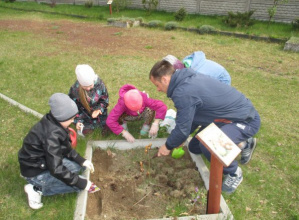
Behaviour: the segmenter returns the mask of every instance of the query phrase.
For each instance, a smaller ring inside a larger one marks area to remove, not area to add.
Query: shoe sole
[[[36,210],[39,209],[43,207],[43,205],[41,205],[41,207],[37,208],[31,207],[29,204],[30,204],[29,195],[26,189],[26,185],[24,186],[24,190],[27,196],[27,201],[28,201],[28,204],[30,208],[34,209]],[[42,204],[42,203],[41,204]]]
[[[253,138],[253,144],[252,151],[250,152],[252,152],[249,157],[248,161],[244,163],[241,162],[241,164],[246,165],[244,164],[248,164],[252,157],[254,151],[256,147],[257,142],[256,138]]]

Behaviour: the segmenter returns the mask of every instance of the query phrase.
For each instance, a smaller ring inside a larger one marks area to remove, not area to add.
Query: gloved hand
[[[88,180],[87,185],[84,190],[88,191],[90,193],[94,193],[100,190],[101,189],[92,182]]]
[[[128,142],[132,143],[136,140],[135,139],[128,131],[124,130],[122,131],[122,135]]]
[[[87,160],[85,160],[83,164],[83,166],[84,166],[89,169],[92,174],[94,171],[94,167],[91,161]]]
[[[157,136],[157,135],[159,128],[159,123],[152,123],[149,133],[149,137],[152,138],[156,138]]]

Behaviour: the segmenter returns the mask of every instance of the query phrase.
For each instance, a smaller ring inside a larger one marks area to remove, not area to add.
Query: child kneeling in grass
[[[47,196],[66,193],[77,192],[84,190],[91,192],[95,192],[100,190],[95,184],[79,175],[80,172],[87,168],[93,173],[94,167],[91,161],[85,159],[78,154],[71,146],[68,127],[73,121],[78,111],[78,109],[74,101],[69,98],[66,94],[60,93],[54,93],[49,100],[49,104],[52,110],[42,118],[38,123],[33,126],[25,138],[22,147],[19,151],[18,158],[20,165],[21,174],[29,184],[25,185],[24,189],[27,195],[29,206],[33,209],[39,209],[44,205],[41,201],[42,195]]]
[[[120,88],[119,93],[119,98],[117,103],[111,111],[107,118],[106,125],[110,128],[112,132],[118,135],[121,134],[127,141],[131,143],[135,141],[135,138],[130,134],[128,130],[127,121],[135,121],[144,120],[144,123],[140,131],[140,135],[150,135],[148,136],[154,138],[157,136],[159,128],[159,121],[164,120],[167,110],[167,106],[160,100],[149,98],[147,94],[138,90],[134,85],[126,84]]]

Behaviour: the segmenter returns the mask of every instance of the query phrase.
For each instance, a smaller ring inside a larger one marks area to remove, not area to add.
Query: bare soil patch
[[[196,167],[188,152],[181,159],[175,159],[170,156],[152,158],[158,149],[151,149],[146,153],[145,148],[139,148],[137,149],[124,151],[112,149],[108,150],[96,149],[93,153],[93,162],[96,169],[89,179],[94,182],[101,188],[101,193],[89,194],[87,205],[86,218],[89,219],[123,220],[161,218],[168,216],[180,216],[201,215],[206,213],[206,192],[204,188],[204,184]],[[196,188],[200,189],[196,193]]]
[[[162,32],[160,37],[163,37],[163,44],[153,31],[144,33],[144,28],[125,28],[110,26],[98,23],[80,22],[75,22],[67,20],[58,20],[54,21],[40,20],[0,20],[0,29],[5,29],[11,31],[21,31],[31,33],[39,37],[43,37],[54,39],[56,45],[64,45],[65,43],[71,45],[72,49],[77,48],[81,53],[85,53],[84,48],[93,48],[102,50],[106,54],[129,55],[137,55],[141,53],[149,56],[153,56],[153,54],[160,59],[161,57],[160,51],[168,51],[172,46],[171,34],[166,32]],[[155,48],[155,51],[145,48],[148,46]]]

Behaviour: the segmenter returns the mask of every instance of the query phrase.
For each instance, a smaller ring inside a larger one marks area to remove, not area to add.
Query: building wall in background
[[[273,0],[159,0],[159,3],[157,9],[163,11],[171,12],[175,12],[184,7],[188,13],[192,14],[213,15],[227,15],[227,12],[231,11],[234,12],[245,12],[251,10],[255,10],[254,15],[253,13],[252,18],[259,20],[269,20],[268,10],[269,7],[273,6]],[[288,3],[279,5],[277,9],[276,15],[274,16],[274,20],[279,22],[291,23],[294,19],[299,17],[299,0],[289,0]],[[72,4],[84,4],[86,0],[56,0],[57,4],[61,3]],[[143,9],[142,0],[129,0],[131,3],[129,8],[134,8]],[[107,5],[107,0],[92,0],[95,5],[101,5],[99,6]],[[52,0],[35,0],[38,2],[46,2],[50,3]]]

